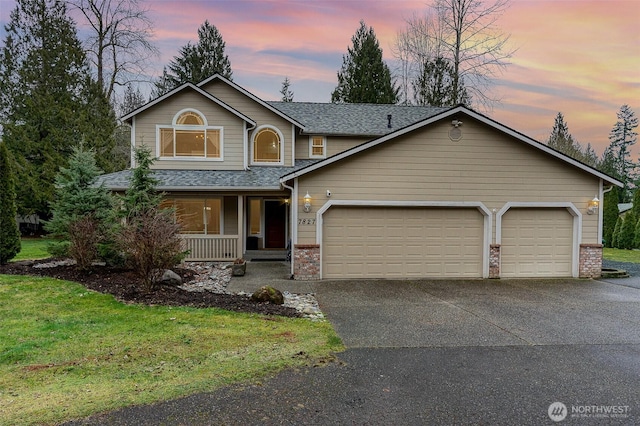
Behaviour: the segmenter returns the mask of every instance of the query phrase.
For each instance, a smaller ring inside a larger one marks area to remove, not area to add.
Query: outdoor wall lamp
[[[307,191],[306,195],[304,197],[304,203],[303,208],[304,212],[309,213],[311,210],[311,197]]]
[[[597,212],[599,207],[600,202],[596,195],[593,199],[588,202],[587,213],[587,214],[591,215]]]

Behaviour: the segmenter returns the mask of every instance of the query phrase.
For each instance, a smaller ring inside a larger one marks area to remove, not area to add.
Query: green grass
[[[209,391],[234,382],[254,381],[288,367],[305,365],[329,357],[344,347],[328,322],[312,322],[308,320],[235,313],[221,310],[132,305],[121,304],[111,296],[93,292],[78,284],[47,278],[0,275],[0,402],[0,425],[52,424],[126,406],[149,403],[175,398],[202,391]]]
[[[33,260],[47,258],[51,256],[47,251],[47,246],[49,242],[45,239],[41,238],[21,238],[21,250],[18,254],[12,261],[29,260]]]
[[[640,250],[628,250],[609,248],[603,248],[603,258],[607,260],[614,261],[623,262],[640,263]]]

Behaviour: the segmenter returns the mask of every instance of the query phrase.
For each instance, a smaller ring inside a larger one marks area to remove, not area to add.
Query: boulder
[[[174,272],[170,270],[165,270],[165,271],[162,276],[159,283],[162,285],[173,286],[177,286],[182,284],[182,279],[179,275]]]
[[[257,290],[252,294],[251,299],[256,302],[268,302],[273,304],[282,305],[284,302],[284,297],[281,291],[269,286],[263,286]]]

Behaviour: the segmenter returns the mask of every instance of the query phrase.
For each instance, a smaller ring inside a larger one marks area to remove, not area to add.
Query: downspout
[[[248,136],[249,131],[253,130],[256,126],[247,127],[247,123],[248,122],[244,121],[244,147],[243,164],[244,170],[249,170],[249,164],[248,166],[249,160],[249,145]]]
[[[297,192],[294,187],[297,186],[292,187],[284,183],[280,183],[283,187],[291,191],[290,213],[289,217],[291,222],[291,269],[291,278],[294,274],[294,247],[297,242]]]

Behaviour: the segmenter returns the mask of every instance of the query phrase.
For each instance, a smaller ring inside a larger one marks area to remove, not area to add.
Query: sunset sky
[[[599,155],[609,143],[608,136],[621,106],[628,103],[640,118],[640,0],[610,1],[567,0],[563,1],[511,0],[511,6],[498,22],[504,33],[511,34],[510,45],[516,51],[509,65],[493,86],[493,95],[502,100],[487,115],[542,142],[547,140],[557,112],[562,112],[574,138],[584,145],[591,143]],[[392,47],[397,33],[405,28],[406,19],[416,13],[423,13],[427,1],[391,0],[274,0],[268,1],[217,0],[213,1],[147,1],[156,26],[155,42],[162,55],[149,64],[149,74],[156,77],[184,44],[197,40],[197,28],[207,19],[218,28],[225,40],[235,82],[265,100],[279,100],[282,81],[289,76],[295,101],[329,102],[331,93],[337,84],[336,74],[361,19],[374,28],[388,64],[393,69]],[[5,24],[15,3],[7,0],[0,0],[0,23]],[[634,161],[640,151],[637,146],[634,150]],[[3,28],[0,32],[3,41],[5,33]]]

